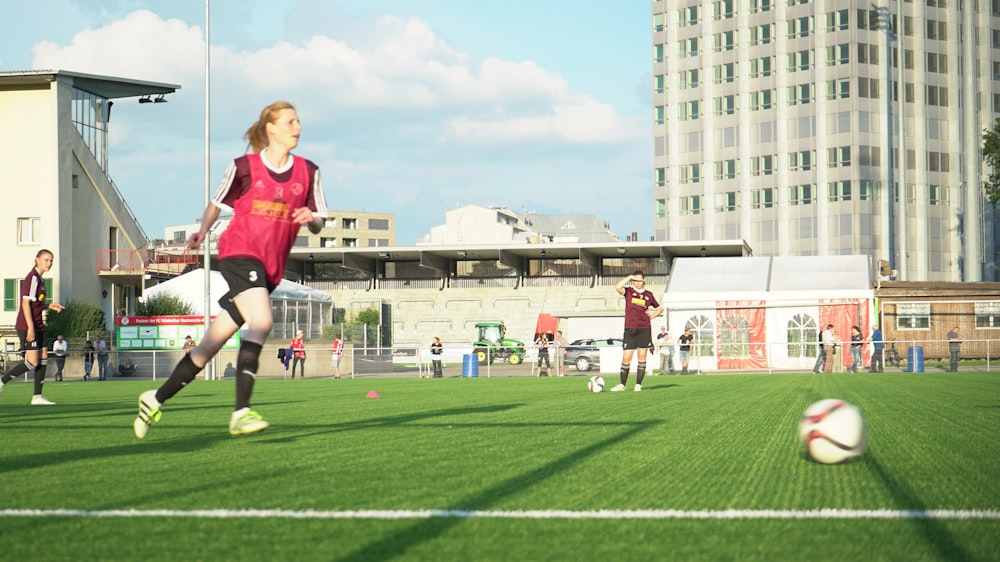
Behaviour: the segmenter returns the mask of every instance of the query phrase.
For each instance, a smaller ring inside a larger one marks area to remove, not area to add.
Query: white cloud
[[[290,37],[263,47],[242,49],[230,44],[212,46],[212,177],[215,182],[226,164],[243,149],[242,134],[264,105],[281,98],[297,104],[305,128],[301,151],[322,166],[329,204],[399,213],[397,227],[423,230],[441,221],[453,198],[484,192],[483,204],[543,207],[549,199],[538,195],[568,184],[565,169],[586,170],[574,182],[574,189],[606,192],[606,184],[626,174],[629,186],[644,185],[649,174],[622,167],[644,168],[650,134],[643,119],[621,114],[615,107],[573,89],[562,76],[529,60],[512,61],[493,56],[476,63],[419,19],[374,14],[345,36]],[[201,27],[141,9],[102,26],[77,32],[67,46],[45,41],[35,46],[33,66],[180,84],[183,89],[155,107],[126,103],[115,105],[113,173],[148,232],[157,237],[165,225],[187,222],[200,213],[202,162],[198,155],[203,143],[204,38]],[[180,210],[140,199],[163,189],[177,190]],[[555,206],[557,212],[604,213],[583,198]],[[178,185],[150,185],[150,179],[174,182]],[[413,236],[402,235],[399,243],[411,243]]]

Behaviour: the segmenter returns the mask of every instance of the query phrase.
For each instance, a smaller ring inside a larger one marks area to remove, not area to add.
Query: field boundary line
[[[863,510],[839,509],[791,510],[657,510],[598,510],[586,511],[564,510],[461,510],[439,509],[415,510],[328,510],[228,509],[185,510],[159,509],[135,510],[20,509],[1,509],[0,517],[65,517],[88,518],[215,518],[219,519],[258,518],[293,519],[381,519],[385,520],[446,518],[525,519],[687,519],[699,520],[768,519],[860,519],[1000,520],[1000,510],[972,510],[962,509],[940,510],[897,510],[885,509]]]

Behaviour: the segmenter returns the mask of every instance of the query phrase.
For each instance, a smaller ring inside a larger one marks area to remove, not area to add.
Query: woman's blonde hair
[[[247,129],[244,135],[252,152],[259,152],[269,145],[269,143],[266,131],[266,124],[275,122],[278,117],[278,113],[282,110],[289,109],[295,110],[295,108],[291,103],[284,101],[277,101],[267,106],[261,111],[259,119]]]

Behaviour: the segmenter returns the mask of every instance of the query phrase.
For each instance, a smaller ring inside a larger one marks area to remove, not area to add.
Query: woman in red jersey
[[[142,393],[139,398],[139,414],[133,424],[136,438],[144,438],[151,423],[160,420],[162,405],[191,381],[242,326],[246,326],[237,358],[236,375],[236,405],[229,424],[229,433],[235,437],[265,431],[270,425],[249,407],[263,344],[273,324],[269,295],[281,280],[291,248],[303,224],[314,234],[320,231],[327,210],[321,187],[318,167],[312,162],[290,153],[297,146],[302,128],[294,106],[286,102],[276,102],[263,109],[258,120],[247,130],[245,136],[252,151],[236,159],[230,166],[210,205],[204,211],[200,230],[190,237],[187,244],[192,249],[209,240],[209,232],[223,210],[230,210],[235,214],[218,242],[219,268],[230,289],[219,301],[222,308],[197,346],[180,360],[167,381],[158,389]]]
[[[21,349],[24,353],[24,361],[17,364],[0,379],[0,393],[7,382],[29,371],[34,371],[34,393],[31,405],[55,405],[41,394],[47,363],[48,353],[42,312],[46,310],[61,312],[64,307],[59,304],[49,302],[42,276],[51,269],[53,262],[53,253],[45,248],[37,252],[34,265],[21,284],[19,309],[15,325],[20,341]]]

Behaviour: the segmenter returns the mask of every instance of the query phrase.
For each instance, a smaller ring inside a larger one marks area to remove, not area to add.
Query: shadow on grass
[[[909,519],[930,547],[936,551],[937,555],[934,559],[959,562],[972,559],[971,554],[965,551],[954,539],[944,526],[942,521],[926,517],[914,516]],[[905,483],[891,476],[873,454],[869,451],[864,457],[866,465],[870,466],[875,474],[896,501],[897,505],[902,509],[920,511],[924,511],[928,508],[918,495]]]
[[[620,433],[560,458],[538,468],[502,481],[461,502],[446,509],[459,511],[470,510],[484,510],[509,495],[521,493],[527,488],[548,478],[562,474],[575,464],[607,448],[620,444],[624,441],[641,433],[655,428],[664,422],[646,423],[625,424]],[[335,560],[348,561],[371,560],[388,560],[402,557],[417,544],[433,540],[464,520],[461,516],[448,518],[433,518],[422,520],[383,539],[342,555]]]

